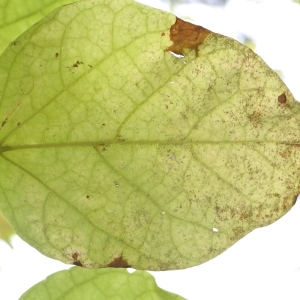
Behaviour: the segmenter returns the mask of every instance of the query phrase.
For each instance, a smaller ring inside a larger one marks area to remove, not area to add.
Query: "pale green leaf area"
[[[142,300],[184,300],[182,297],[166,291],[159,288],[151,275],[144,271],[136,271],[130,275],[126,269],[99,269],[89,270],[78,267],[73,268],[55,273],[50,276],[45,280],[37,284],[23,294],[20,300],[57,300],[61,299],[68,300],[89,300],[98,299],[117,300],[133,300],[137,299]]]
[[[0,239],[5,241],[6,242],[10,245],[11,245],[10,242],[11,236],[12,236],[14,232],[1,212],[0,213]]]
[[[32,25],[48,14],[52,10],[62,5],[67,4],[75,1],[69,0],[0,0],[0,52],[1,54],[9,44],[11,42]]]
[[[174,44],[170,39],[170,29],[177,19],[174,15],[145,6],[129,0],[82,1],[57,9],[27,31],[8,47],[0,58],[0,208],[20,237],[46,255],[62,261],[90,268],[131,266],[138,269],[160,270],[186,268],[200,264],[218,255],[255,228],[267,225],[278,219],[292,207],[299,192],[300,148],[300,107],[280,78],[250,49],[231,39],[211,32],[196,52],[188,49],[193,28],[182,38],[183,56],[177,56],[165,50]]]

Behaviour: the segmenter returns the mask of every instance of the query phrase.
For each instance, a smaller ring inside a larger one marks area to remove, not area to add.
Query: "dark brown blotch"
[[[81,267],[83,267],[83,266],[80,260],[79,259],[79,254],[76,252],[75,251],[72,255],[72,257],[74,260],[73,265]]]
[[[110,263],[106,266],[108,267],[119,268],[129,268],[131,267],[126,260],[127,259],[124,259],[122,255],[116,258]]]
[[[78,61],[77,59],[76,63],[73,64],[73,67],[79,67],[79,65],[84,64],[82,61]]]
[[[59,53],[55,53],[55,54],[56,59],[59,55]]]
[[[72,254],[72,258],[75,260],[77,260],[79,255],[78,254],[77,252],[76,252]]]
[[[169,46],[166,50],[174,53],[178,55],[183,55],[183,50],[186,49],[194,50],[197,58],[199,55],[198,48],[204,41],[211,32],[205,28],[182,20],[177,17],[175,24],[171,26],[170,31],[170,38],[174,45]]]
[[[278,102],[282,104],[284,104],[288,101],[287,100],[285,93],[284,93],[278,96]]]
[[[80,261],[75,261],[77,262],[73,262],[73,265],[81,267],[83,267],[83,266]]]

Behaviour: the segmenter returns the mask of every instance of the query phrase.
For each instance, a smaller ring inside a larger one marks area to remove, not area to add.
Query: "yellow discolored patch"
[[[179,55],[183,55],[183,49],[190,49],[195,51],[197,58],[199,55],[198,47],[204,42],[207,37],[211,32],[203,27],[196,25],[190,23],[180,19],[181,18],[176,18],[175,24],[171,26],[170,31],[170,38],[173,44],[165,50],[170,51],[174,53]]]

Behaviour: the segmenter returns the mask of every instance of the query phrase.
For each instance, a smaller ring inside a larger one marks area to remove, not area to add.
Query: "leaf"
[[[74,300],[79,299],[83,299],[87,300],[94,299],[122,299],[126,300],[135,299],[144,300],[149,299],[170,299],[179,300],[184,298],[159,288],[151,275],[144,271],[136,271],[130,275],[127,270],[121,269],[97,269],[89,270],[77,267],[55,273],[50,276],[45,280],[37,284],[23,294],[20,300],[41,300],[39,299],[48,300],[62,299],[66,300],[70,299]]]
[[[32,25],[48,14],[52,10],[60,6],[75,1],[69,0],[8,0],[0,0],[0,52],[1,54],[9,44],[11,42]]]
[[[1,212],[0,213],[0,239],[4,240],[6,242],[10,245],[10,239],[14,232]]]
[[[0,125],[0,208],[21,238],[46,255],[62,261],[90,268],[105,267],[133,267],[137,269],[161,270],[186,268],[200,264],[218,255],[255,228],[270,224],[286,213],[293,205],[299,192],[300,149],[299,145],[300,111],[299,105],[277,74],[248,48],[231,39],[177,19],[174,15],[127,0],[96,0],[79,2],[57,9],[18,38],[0,57]]]

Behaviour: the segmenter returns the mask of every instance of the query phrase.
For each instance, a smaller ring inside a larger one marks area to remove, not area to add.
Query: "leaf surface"
[[[11,42],[32,25],[48,14],[52,10],[60,6],[75,1],[69,0],[0,0],[0,52],[1,54],[9,44]]]
[[[101,267],[130,267],[155,270],[178,269],[197,265],[218,255],[255,228],[272,223],[288,211],[293,205],[299,192],[300,149],[299,145],[300,129],[299,105],[279,77],[250,49],[231,39],[183,21],[168,13],[150,8],[129,0],[97,0],[79,2],[57,9],[26,32],[10,45],[0,58],[0,208],[20,236],[44,254],[65,262],[92,268]]]
[[[20,300],[57,300],[61,299],[68,300],[81,300],[104,299],[133,300],[137,299],[142,300],[150,300],[154,299],[169,300],[183,300],[184,298],[161,289],[157,286],[153,276],[144,271],[136,271],[130,275],[127,270],[121,269],[97,269],[89,270],[77,267],[55,273],[50,276],[45,280],[37,284],[23,294]]]

